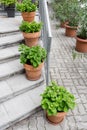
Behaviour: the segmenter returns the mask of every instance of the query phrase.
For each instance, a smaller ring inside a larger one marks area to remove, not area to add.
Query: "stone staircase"
[[[45,84],[45,79],[44,72],[43,70],[42,75],[40,79],[36,81],[30,81],[26,79],[24,70],[23,65],[20,64],[19,55],[20,55],[18,51],[18,45],[22,43],[24,39],[20,31],[19,30],[19,26],[22,20],[21,16],[17,16],[14,18],[0,18],[0,130],[3,130],[25,118],[26,118],[32,114],[35,113],[41,109],[40,106],[40,95],[43,91],[46,85]],[[38,14],[35,19],[36,20],[38,21]]]

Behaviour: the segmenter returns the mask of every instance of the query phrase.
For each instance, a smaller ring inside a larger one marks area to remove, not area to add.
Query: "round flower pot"
[[[73,27],[66,25],[65,24],[66,32],[65,30],[65,35],[71,37],[75,37],[76,35],[77,27]]]
[[[23,35],[25,40],[25,44],[30,47],[35,46],[38,44],[38,40],[40,36],[40,32],[31,33],[27,33],[23,32]]]
[[[87,53],[87,38],[86,40],[82,39],[81,39],[78,37],[76,37],[76,46],[75,50],[77,50],[79,52]]]
[[[54,125],[58,124],[62,122],[67,113],[65,112],[60,112],[56,115],[49,116],[46,112],[46,117],[49,122]]]
[[[11,4],[11,5],[5,7],[5,9],[7,12],[7,16],[10,17],[15,17],[15,4]]]
[[[34,21],[35,16],[36,12],[22,12],[22,16],[24,21],[26,21],[30,22]]]
[[[26,70],[26,75],[28,80],[33,80],[31,81],[35,80],[34,81],[39,79],[41,76],[42,68],[44,64],[45,63],[41,63],[37,68],[34,68],[32,65],[24,64],[25,72]]]

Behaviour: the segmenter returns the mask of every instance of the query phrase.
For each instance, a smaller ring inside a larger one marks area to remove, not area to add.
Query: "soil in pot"
[[[30,22],[34,21],[35,16],[36,12],[22,12],[22,16],[24,21],[26,21]]]
[[[35,46],[39,43],[38,42],[40,36],[40,32],[30,33],[24,33],[23,31],[23,35],[25,40],[25,44],[30,47]]]
[[[45,63],[41,63],[37,68],[34,68],[32,65],[24,64],[25,72],[26,70],[26,75],[27,79],[33,81],[34,79],[34,81],[39,79],[41,76],[42,68],[44,64]]]
[[[76,35],[77,27],[71,27],[67,25],[65,25],[66,31],[65,30],[65,35],[71,37],[75,37]]]
[[[50,123],[54,125],[56,125],[60,123],[64,120],[64,116],[65,117],[67,113],[63,112],[60,112],[56,115],[49,116],[46,112],[46,117],[49,122]]]
[[[87,53],[87,38],[86,40],[84,39],[80,39],[78,36],[76,39],[76,46],[75,50],[79,52],[86,53]]]

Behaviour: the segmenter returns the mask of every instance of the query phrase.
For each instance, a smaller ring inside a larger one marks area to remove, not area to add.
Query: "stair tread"
[[[24,65],[20,64],[20,60],[18,59],[11,61],[1,64],[0,65],[0,80],[1,80],[5,78],[9,77],[17,73],[19,73],[23,72],[24,68],[23,70],[23,66]]]
[[[18,56],[20,55],[18,54],[20,54],[18,50],[18,46],[16,45],[17,46],[13,46],[3,49],[0,50],[0,61],[1,61],[11,58]]]
[[[0,102],[3,102],[18,95],[34,88],[37,87],[37,86],[42,84],[44,80],[43,75],[42,75],[40,79],[36,81],[32,81],[28,80],[27,79],[25,76],[25,74],[18,74],[20,75],[16,75],[12,77],[11,77],[8,79],[0,82]]]
[[[2,17],[2,19],[0,16],[0,32],[1,34],[10,32],[14,32],[19,31],[19,27],[23,19],[22,20],[22,16],[15,16],[17,17],[10,18],[6,17]],[[35,21],[39,21],[39,17],[37,16],[35,16]]]
[[[41,99],[40,95],[43,91],[45,87],[45,84],[44,84],[40,86],[27,92],[17,96],[14,98],[5,102],[0,105],[0,128],[7,127],[9,124],[9,126],[13,124],[11,123],[17,122],[22,119],[26,117],[27,117],[32,114],[33,110],[35,112],[38,107],[40,107],[40,103]]]
[[[0,47],[14,44],[15,43],[22,41],[24,39],[22,33],[17,34],[3,37],[0,37]]]

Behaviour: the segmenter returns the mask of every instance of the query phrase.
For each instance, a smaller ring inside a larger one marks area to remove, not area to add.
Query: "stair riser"
[[[14,55],[12,58],[12,56],[5,59],[0,60],[0,64],[4,63],[17,59],[19,59],[20,55],[18,54],[19,55]]]
[[[21,74],[24,73],[24,69],[22,69],[9,75],[6,75],[2,77],[0,77],[0,81],[5,80],[17,74]]]
[[[0,33],[0,37],[2,37],[14,35],[19,34],[21,32],[18,30],[15,31],[3,33]]]

